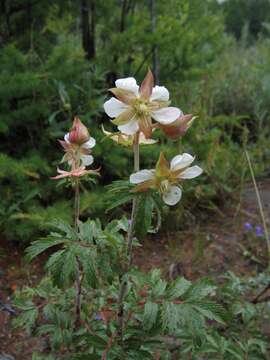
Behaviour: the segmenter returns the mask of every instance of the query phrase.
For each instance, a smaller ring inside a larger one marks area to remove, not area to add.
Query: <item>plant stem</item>
[[[270,241],[266,219],[264,212],[262,203],[260,195],[257,184],[254,173],[250,158],[247,150],[245,148],[245,153],[247,160],[253,183],[256,195],[260,213],[263,224],[265,236],[266,237],[268,252],[268,267],[270,264]]]
[[[135,218],[138,205],[138,197],[134,197],[132,205],[131,220],[129,225],[127,241],[128,243],[127,251],[128,261],[128,270],[131,265],[132,263],[132,253],[133,237],[135,221]],[[134,170],[135,172],[139,171],[140,167],[140,163],[139,144],[139,134],[138,132],[135,136],[133,147],[134,155]]]
[[[127,238],[127,259],[128,257],[127,265],[125,270],[125,274],[121,276],[120,280],[121,282],[118,299],[118,321],[119,329],[118,333],[122,341],[123,336],[124,314],[124,297],[126,292],[127,286],[127,276],[126,276],[132,264],[132,251],[133,239],[135,220],[136,213],[138,205],[138,198],[134,197],[132,204],[132,208],[131,217],[128,229]],[[133,147],[134,159],[134,171],[139,171],[140,166],[139,147],[139,131],[134,137]]]
[[[79,179],[75,179],[75,186],[74,190],[75,192],[74,209],[74,226],[76,230],[77,232],[78,230],[79,219],[80,211],[80,194],[79,183]]]
[[[75,327],[80,326],[81,316],[81,278],[80,269],[78,267],[78,269],[75,282],[76,290],[75,311]],[[79,229],[79,225],[80,205],[80,188],[79,179],[75,179],[75,186],[74,190],[75,194],[74,207],[74,226],[77,233]]]

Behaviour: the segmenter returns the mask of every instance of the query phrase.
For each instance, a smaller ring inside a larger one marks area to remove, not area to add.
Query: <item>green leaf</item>
[[[24,327],[29,335],[31,332],[33,328],[34,327],[38,317],[38,311],[34,306],[33,308],[26,311],[23,311],[14,321],[14,326],[17,327]]]
[[[167,329],[168,329],[170,333],[172,333],[176,330],[179,319],[178,310],[176,305],[170,302],[164,302],[162,306],[162,325],[164,330]]]
[[[98,237],[98,236],[101,231],[101,229],[97,226],[96,222],[92,220],[89,220],[85,222],[79,222],[79,236],[81,240],[82,241],[88,243],[93,244],[93,240]]]
[[[41,239],[31,243],[31,244],[26,250],[26,258],[29,262],[30,261],[37,256],[46,250],[54,246],[58,245],[63,244],[66,240],[62,238],[61,239],[48,236],[49,237],[43,238]]]
[[[79,271],[79,267],[78,264],[76,247],[71,246],[73,247],[71,247],[65,251],[64,256],[63,266],[61,272],[62,270],[62,274],[63,284],[65,286],[71,283],[73,283]]]
[[[211,320],[215,320],[220,323],[225,324],[226,317],[226,313],[222,305],[216,303],[208,300],[206,301],[202,301],[204,302],[194,304],[194,308],[202,314],[202,315]]]
[[[150,193],[144,193],[139,195],[137,200],[138,204],[135,216],[135,221],[134,230],[136,235],[139,239],[143,239],[147,233],[151,226],[152,220],[152,216],[153,208],[154,204]]]
[[[61,220],[54,220],[49,223],[50,226],[58,230],[65,235],[66,238],[74,240],[77,240],[77,233],[73,227],[69,224],[68,223]]]
[[[215,286],[207,279],[199,279],[193,284],[192,284],[188,290],[184,295],[183,299],[189,302],[195,301],[199,301],[203,299],[208,295],[212,293],[216,290],[216,286]]]
[[[191,284],[191,282],[187,280],[183,277],[179,277],[181,278],[178,278],[170,284],[168,291],[168,297],[171,299],[179,298],[186,293],[186,291],[190,288]]]
[[[143,324],[143,325],[146,330],[150,330],[152,328],[156,321],[158,312],[158,305],[155,303],[148,301],[147,301],[144,307]]]
[[[83,252],[80,257],[80,260],[82,264],[84,273],[85,274],[85,278],[88,284],[93,288],[97,288],[98,284],[97,272],[96,267],[97,267],[96,263],[97,259],[97,254],[95,250],[93,249],[87,249],[89,250]]]

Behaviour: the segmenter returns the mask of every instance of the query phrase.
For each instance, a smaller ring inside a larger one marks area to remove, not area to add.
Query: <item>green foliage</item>
[[[268,6],[265,1],[254,10],[254,1],[227,1],[219,6],[215,1],[185,0],[181,2],[171,0],[167,3],[156,0],[157,28],[155,34],[151,33],[151,20],[148,6],[142,1],[123,1],[120,7],[114,0],[104,3],[95,1],[95,57],[89,62],[85,57],[85,52],[81,45],[81,30],[79,26],[81,2],[77,1],[63,5],[62,1],[23,4],[17,0],[0,15],[3,45],[0,57],[0,131],[2,138],[0,149],[0,194],[2,200],[0,210],[0,226],[5,236],[11,240],[29,242],[35,237],[42,235],[42,224],[52,219],[57,211],[63,220],[71,222],[71,215],[68,210],[70,194],[68,189],[60,193],[49,179],[54,173],[57,159],[55,139],[62,138],[74,115],[79,115],[97,139],[101,141],[100,122],[106,121],[105,128],[110,129],[109,123],[101,115],[106,88],[118,77],[135,75],[140,81],[151,64],[151,48],[157,45],[160,71],[160,83],[170,88],[172,101],[186,112],[192,112],[199,116],[183,144],[170,142],[163,138],[160,143],[142,148],[142,166],[154,166],[152,154],[161,151],[174,156],[180,150],[196,153],[198,160],[206,159],[203,164],[205,176],[204,181],[186,185],[182,208],[170,214],[162,225],[173,231],[171,223],[176,223],[175,218],[189,218],[188,209],[215,209],[219,204],[219,199],[226,198],[239,183],[245,167],[239,156],[242,148],[244,127],[249,128],[250,134],[247,142],[257,167],[256,172],[263,175],[269,156],[267,142],[269,134],[269,83],[267,75],[269,71],[269,47],[266,29],[265,36],[249,46],[243,37],[239,44],[224,32],[224,27],[235,33],[235,25],[241,30],[245,21],[249,22],[252,34],[256,35],[268,21]],[[115,145],[109,138],[95,146],[95,162],[102,167],[102,185],[129,175],[132,169],[128,159],[132,152]],[[110,198],[101,187],[90,194],[84,191],[83,202],[83,216],[97,216],[105,220],[104,213],[109,206]],[[154,207],[155,223],[159,223],[159,211],[154,201],[143,199],[148,208]],[[149,225],[149,217],[144,226],[137,228],[138,237],[142,237]],[[120,206],[131,200],[132,196],[126,193],[126,199],[119,199],[113,205]],[[245,10],[240,22],[233,22],[242,6]],[[113,209],[116,215],[121,216],[123,212]],[[236,171],[235,162],[241,166]],[[152,224],[150,231],[157,227]]]
[[[264,174],[269,156],[269,40],[267,36],[268,7],[253,9],[253,1],[245,1],[245,14],[238,23],[238,14],[243,2],[237,1],[234,9],[232,0],[220,6],[215,1],[187,0],[156,1],[156,19],[151,18],[148,4],[142,0],[115,2],[81,1],[67,2],[59,1],[23,2],[16,0],[1,12],[0,97],[0,197],[0,224],[3,234],[10,239],[27,242],[41,236],[27,248],[27,258],[31,260],[43,253],[47,258],[46,267],[47,274],[36,287],[19,290],[14,304],[18,312],[14,325],[27,329],[28,333],[47,340],[48,346],[44,354],[33,353],[33,360],[72,359],[187,359],[267,359],[269,338],[265,330],[265,322],[269,321],[269,303],[257,295],[258,287],[263,288],[269,284],[269,273],[243,280],[230,273],[216,284],[212,279],[199,279],[193,282],[183,278],[168,282],[157,269],[145,274],[129,266],[127,235],[130,229],[129,221],[123,215],[135,198],[137,206],[134,222],[135,236],[142,241],[147,233],[155,232],[161,227],[161,215],[165,214],[164,226],[171,229],[198,213],[216,209],[246,178],[246,167],[241,155],[244,147],[248,147],[257,174]],[[168,211],[154,192],[135,194],[127,179],[132,170],[130,161],[131,151],[115,145],[110,139],[102,140],[100,128],[105,91],[118,78],[132,75],[141,80],[150,64],[154,46],[157,50],[161,82],[171,89],[171,99],[187,113],[192,112],[199,116],[183,141],[171,142],[157,132],[160,143],[141,149],[141,166],[152,167],[160,150],[172,156],[184,151],[196,154],[205,174],[191,184],[183,184],[184,194],[181,207]],[[49,177],[53,175],[58,161],[55,140],[63,137],[74,115],[79,115],[98,141],[95,151],[95,162],[102,166],[101,187],[88,193],[89,184],[81,183],[81,222],[73,229],[71,209],[72,190],[70,181],[62,181],[57,188]],[[257,37],[263,28],[266,33],[255,44],[249,35]],[[240,42],[225,33],[225,26],[238,37]],[[87,45],[81,45],[86,32],[88,37]],[[85,220],[90,214],[92,219],[99,215],[101,220]],[[154,21],[157,25],[155,33],[150,30]],[[108,217],[121,219],[107,222]],[[112,182],[105,191],[102,186]],[[51,232],[44,236],[49,225]],[[244,21],[249,21],[249,31]],[[87,47],[92,44],[92,53]],[[122,311],[125,316],[121,324]],[[59,186],[65,186],[60,193]]]
[[[76,296],[72,283],[60,284],[60,288],[52,284],[51,278],[47,277],[34,289],[26,288],[17,294],[15,304],[20,313],[15,322],[15,326],[24,326],[33,334],[40,336],[46,335],[49,340],[50,356],[57,356],[60,347],[63,358],[77,359],[96,358],[106,355],[111,359],[119,359],[119,355],[132,359],[150,359],[159,352],[163,359],[172,359],[176,356],[185,359],[205,356],[212,360],[222,355],[224,359],[242,359],[246,356],[256,359],[267,359],[267,336],[263,329],[265,321],[270,316],[267,302],[259,301],[256,305],[253,300],[258,292],[258,288],[264,288],[269,282],[269,273],[262,274],[257,277],[243,280],[229,272],[218,286],[208,279],[200,279],[193,283],[183,278],[179,278],[169,283],[162,278],[160,271],[154,270],[147,275],[133,269],[128,285],[129,289],[124,304],[129,316],[122,342],[118,336],[116,288],[117,290],[119,280],[116,272],[112,280],[109,285],[104,274],[99,273],[99,288],[91,282],[83,281],[82,314],[83,320],[78,328],[74,327],[75,317],[73,302]],[[109,225],[111,232],[126,230],[128,225],[122,220]],[[64,263],[57,271],[61,273],[67,270]],[[99,237],[90,235],[87,244]],[[119,242],[117,246],[120,252],[123,245]],[[97,228],[92,223],[92,231],[96,232]],[[81,262],[83,258],[79,253],[78,258]]]

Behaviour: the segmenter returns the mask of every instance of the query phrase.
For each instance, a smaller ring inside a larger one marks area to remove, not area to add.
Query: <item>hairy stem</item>
[[[76,230],[77,232],[78,230],[79,219],[80,211],[80,194],[79,183],[79,179],[76,179],[74,191],[75,191],[74,209],[74,226]]]
[[[75,311],[75,327],[79,326],[81,319],[81,277],[80,270],[78,267],[78,269],[75,282],[76,290]],[[74,210],[74,226],[76,231],[78,232],[79,226],[80,205],[80,188],[79,179],[76,179],[75,182],[74,193],[75,191]]]
[[[132,206],[131,219],[129,226],[127,240],[128,244],[127,251],[128,260],[129,258],[128,268],[128,270],[132,263],[132,253],[133,237],[135,221],[135,218],[138,205],[138,199],[136,196],[133,200]],[[139,144],[139,134],[138,132],[135,136],[133,147],[134,155],[134,170],[135,172],[139,171],[140,167],[140,163]]]
[[[128,260],[124,275],[128,275],[127,274],[132,264],[132,251],[133,239],[135,220],[136,213],[138,205],[138,198],[134,196],[132,207],[131,217],[128,229],[127,238],[127,256]],[[127,276],[123,276],[120,278],[121,282],[120,289],[118,299],[118,306],[119,304],[118,313],[118,321],[119,329],[118,334],[122,340],[123,335],[124,317],[124,297],[126,292],[127,286]],[[134,137],[133,147],[134,159],[134,171],[139,171],[140,166],[139,147],[139,131]]]

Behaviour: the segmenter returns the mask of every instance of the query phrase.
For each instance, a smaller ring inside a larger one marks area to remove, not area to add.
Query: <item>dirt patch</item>
[[[167,276],[174,278],[178,276],[184,276],[190,279],[194,279],[202,275],[218,276],[229,270],[241,276],[252,275],[259,271],[263,270],[267,265],[267,250],[266,241],[255,192],[252,184],[247,184],[242,193],[236,197],[230,204],[209,216],[209,221],[205,224],[200,223],[191,230],[164,234],[160,238],[158,236],[146,239],[142,248],[136,249],[134,261],[139,268],[148,271],[154,267],[158,267],[162,269]],[[270,180],[266,180],[258,184],[259,189],[266,218],[270,220]]]

